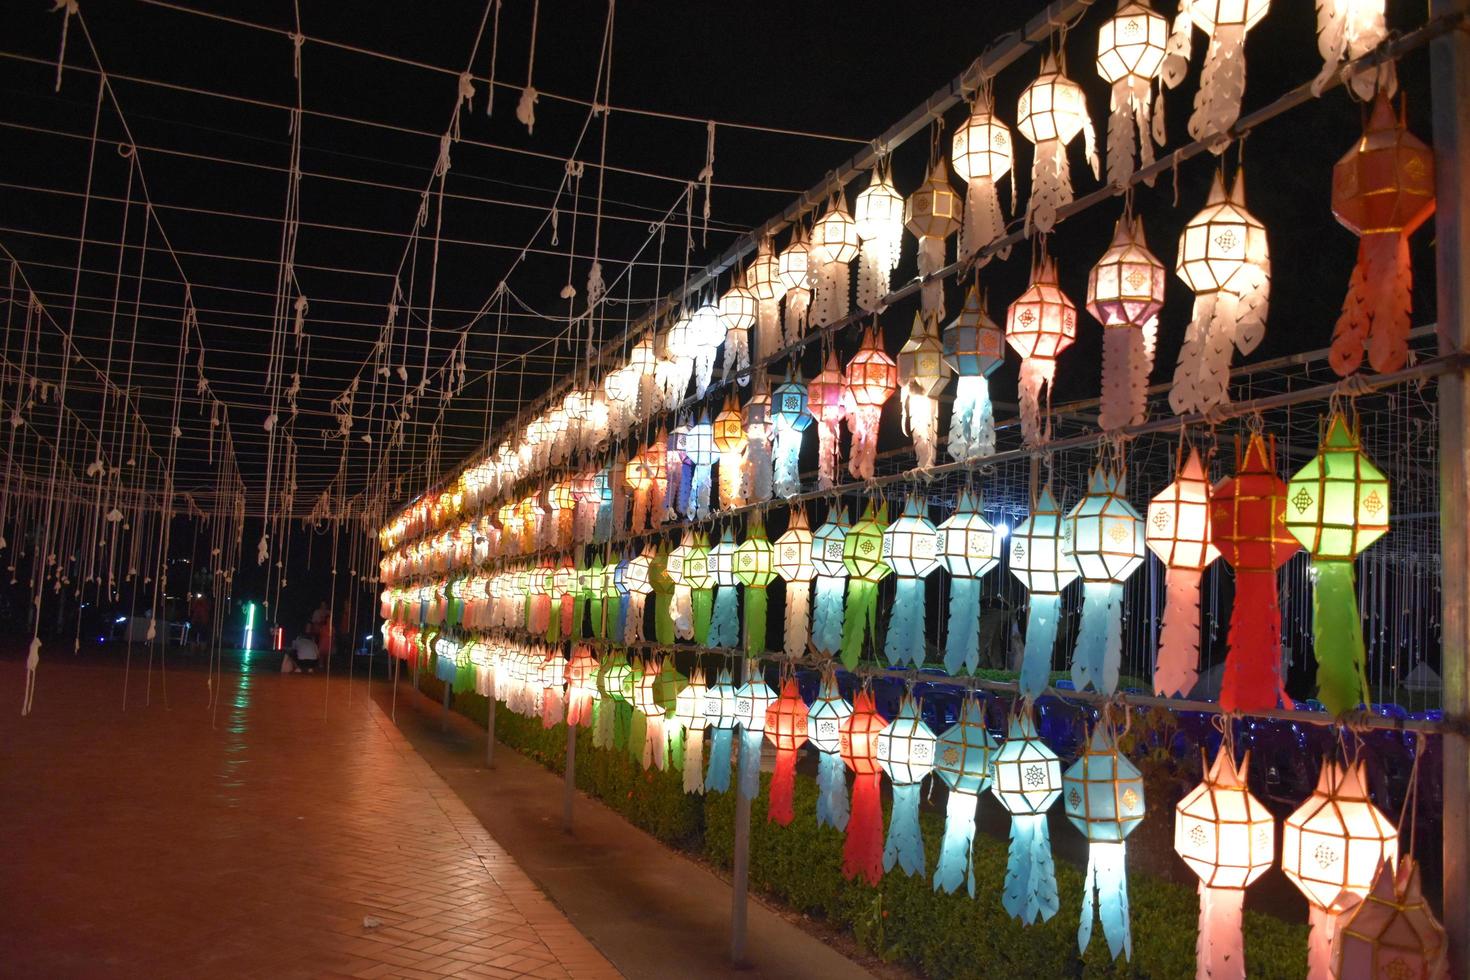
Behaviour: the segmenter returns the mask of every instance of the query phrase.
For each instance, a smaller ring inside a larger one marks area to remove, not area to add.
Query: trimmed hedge
[[[1193,977],[1199,900],[1193,889],[1144,874],[1129,874],[1133,960],[1112,962],[1099,925],[1085,957],[1078,958],[1076,936],[1083,882],[1083,870],[1061,859],[1056,867],[1061,909],[1050,921],[1026,928],[1007,915],[999,902],[1007,861],[1007,842],[979,832],[973,845],[977,896],[936,894],[929,879],[890,872],[876,888],[846,880],[841,873],[843,834],[815,823],[817,789],[813,779],[797,774],[794,823],[784,828],[765,821],[769,776],[763,776],[762,796],[752,806],[750,881],[753,888],[795,910],[849,930],[863,949],[886,961],[906,964],[932,977],[957,978],[1023,974],[1035,977]],[[593,748],[589,730],[578,732],[577,786],[664,842],[729,869],[733,845],[734,793],[685,795],[680,772],[644,771],[626,753]],[[1245,914],[1247,975],[1255,978],[1299,978],[1306,974],[1307,927],[1249,910]],[[554,771],[564,771],[566,728],[497,711],[496,739]],[[927,855],[936,859],[943,828],[943,816],[923,812],[921,819]],[[485,725],[487,700],[471,692],[457,692],[453,702],[457,710]],[[439,681],[424,675],[420,687],[432,697],[443,696]]]

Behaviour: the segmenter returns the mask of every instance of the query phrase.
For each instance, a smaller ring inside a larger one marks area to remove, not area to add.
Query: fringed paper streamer
[[[1048,485],[1041,492],[1029,516],[1016,527],[1011,536],[1009,550],[1010,570],[1030,593],[1025,645],[1019,681],[1021,694],[1030,701],[1039,698],[1049,684],[1051,663],[1061,605],[1061,592],[1080,574],[1063,534],[1063,517]]]
[[[856,199],[854,217],[860,241],[857,301],[860,308],[869,312],[879,312],[888,293],[892,275],[899,262],[903,229],[903,198],[895,189],[885,168],[880,164],[874,170],[868,186]]]
[[[656,689],[661,666],[657,661],[645,665],[638,677],[633,693],[633,702],[635,709],[643,720],[645,734],[638,763],[645,769],[662,768],[666,765],[666,738],[663,728],[665,708],[658,703]]]
[[[978,579],[963,576],[952,578],[949,596],[949,610],[944,657],[945,672],[957,677],[962,671],[972,673],[978,668],[979,646],[980,599],[981,595],[980,583]]]
[[[1087,160],[1095,177],[1101,177],[1095,142],[1095,134],[1081,88],[1063,74],[1054,55],[1047,54],[1039,75],[1022,93],[1017,107],[1017,129],[1035,145],[1031,192],[1025,215],[1026,232],[1050,232],[1054,226],[1058,211],[1074,200],[1066,148],[1079,133],[1083,135]]]
[[[1204,19],[1210,13],[1211,4],[1194,4],[1192,19],[1209,35],[1208,47],[1200,78],[1200,87],[1194,99],[1194,109],[1187,126],[1190,137],[1198,141],[1215,140],[1211,148],[1218,155],[1228,143],[1227,135],[1238,119],[1246,81],[1244,43],[1249,23],[1210,23]],[[1265,13],[1266,4],[1254,5],[1259,17]]]
[[[753,386],[751,397],[745,404],[742,410],[746,439],[744,484],[749,502],[757,502],[772,499],[772,464],[770,448],[772,403],[768,379],[760,371]]]
[[[843,725],[853,708],[842,698],[831,662],[823,672],[817,697],[808,711],[807,738],[819,752],[817,824],[830,826],[840,831],[846,828],[849,812],[846,784],[846,766],[841,755]]]
[[[652,590],[654,609],[655,640],[661,645],[670,646],[675,642],[675,625],[672,613],[672,606],[675,588],[672,578],[669,576],[667,567],[669,551],[666,544],[661,544],[649,567],[649,579]]]
[[[1381,862],[1372,889],[1360,903],[1343,913],[1334,936],[1331,955],[1331,971],[1336,980],[1372,980],[1379,977],[1392,977],[1396,971],[1403,976],[1433,980],[1449,980],[1448,940],[1443,926],[1435,917],[1422,893],[1419,864],[1407,853],[1396,862]],[[1405,969],[1395,970],[1400,963]]]
[[[818,468],[817,489],[824,490],[833,488],[840,465],[840,425],[845,415],[843,377],[837,365],[835,351],[829,346],[822,371],[808,384],[808,410],[816,424],[818,439]]]
[[[633,501],[630,520],[630,531],[635,534],[649,530],[650,498],[653,487],[653,481],[646,471],[642,457],[634,457],[625,463],[625,485],[633,492]]]
[[[894,603],[890,611],[884,653],[891,665],[911,664],[921,668],[926,658],[926,609],[925,578],[938,566],[937,529],[929,520],[916,495],[906,499],[902,514],[884,530],[882,556],[897,578]]]
[[[806,385],[798,378],[794,380],[789,377],[772,392],[771,416],[774,438],[773,477],[775,494],[789,498],[800,492],[799,461],[803,434],[813,421],[808,405],[808,391]]]
[[[1238,457],[1236,474],[1216,486],[1211,502],[1212,538],[1221,556],[1235,568],[1236,580],[1226,659],[1219,701],[1226,711],[1248,711],[1276,707],[1283,692],[1281,670],[1281,620],[1276,572],[1301,546],[1286,529],[1287,485],[1274,473],[1274,438],[1269,448],[1259,432],[1252,435],[1242,458]]]
[[[904,695],[899,713],[879,734],[876,747],[876,757],[892,786],[893,799],[888,837],[884,845],[883,864],[885,872],[898,866],[911,875],[923,875],[926,871],[926,860],[919,824],[919,806],[922,781],[933,769],[937,739],[921,717],[919,703],[911,695]]]
[[[709,552],[708,566],[715,588],[715,596],[712,620],[708,632],[706,646],[717,648],[734,648],[740,643],[740,622],[738,618],[738,581],[735,570],[735,554],[737,549],[731,529],[727,527],[722,534],[720,541]]]
[[[822,752],[819,758],[817,816],[818,825],[827,825],[839,831],[845,830],[849,820],[849,808],[846,781],[846,768],[838,752]]]
[[[1030,286],[1007,309],[1006,341],[1022,358],[1019,380],[1020,411],[1023,441],[1029,446],[1038,445],[1050,437],[1043,410],[1042,393],[1046,388],[1048,404],[1058,355],[1072,344],[1076,335],[1076,309],[1071,300],[1061,291],[1054,261],[1043,251],[1033,268]]]
[[[691,520],[699,521],[708,517],[711,511],[712,470],[715,459],[713,428],[706,412],[702,412],[699,420],[690,429],[685,442],[685,453],[691,472],[691,482],[684,509]]]
[[[994,454],[996,443],[993,408],[990,396],[988,379],[983,376],[962,376],[957,379],[948,435],[947,448],[950,456],[957,461],[970,461]]]
[[[987,88],[973,104],[970,117],[954,134],[951,147],[951,158],[956,174],[967,186],[963,219],[958,250],[962,258],[972,257],[1006,234],[997,186],[1010,173],[1013,163],[1013,140],[1007,127],[994,116],[990,93]]]
[[[548,624],[545,634],[545,638],[548,643],[554,644],[560,642],[563,626],[562,606],[563,602],[562,595],[549,596],[550,606]]]
[[[980,515],[978,500],[967,490],[960,493],[955,511],[936,528],[937,556],[950,575],[949,613],[945,641],[944,659],[946,671],[953,676],[963,669],[972,673],[979,667],[980,579],[997,565],[1000,540],[993,526]]]
[[[1166,566],[1166,595],[1154,674],[1154,693],[1161,696],[1188,696],[1198,680],[1200,632],[1200,583],[1204,569],[1219,556],[1211,536],[1211,488],[1197,449],[1191,448],[1186,460],[1181,443],[1174,481],[1150,501],[1145,527],[1147,545]]]
[[[763,586],[746,586],[744,598],[744,648],[747,655],[756,655],[764,652],[767,621],[767,589]]]
[[[759,661],[752,660],[747,663],[747,680],[736,692],[736,711],[741,734],[738,791],[741,796],[754,801],[760,789],[760,765],[769,708],[777,701],[774,693],[766,683],[760,671]]]
[[[811,300],[810,254],[805,231],[798,226],[788,245],[777,258],[779,288],[784,289],[784,305],[782,321],[782,346],[791,346],[806,333]]]
[[[720,346],[726,341],[726,330],[720,309],[716,304],[707,302],[698,307],[692,316],[690,325],[693,365],[693,380],[697,397],[703,400],[712,382],[714,362]]]
[[[1053,652],[1055,645],[1061,606],[1061,594],[1032,593],[1029,599],[1026,636],[1019,682],[1022,695],[1032,699],[1040,697],[1049,685]]]
[[[1108,432],[1145,421],[1148,381],[1153,365],[1152,342],[1145,337],[1154,335],[1165,294],[1165,268],[1147,248],[1141,222],[1125,213],[1118,221],[1109,248],[1091,270],[1088,281],[1087,310],[1104,326],[1102,385],[1099,424]]]
[[[764,652],[766,644],[767,608],[767,588],[774,579],[774,551],[768,539],[760,515],[755,515],[748,525],[745,539],[737,548],[734,555],[734,569],[736,580],[744,589],[744,648],[747,656],[756,656]]]
[[[857,479],[870,479],[874,476],[877,446],[877,435],[883,407],[897,389],[897,364],[882,348],[876,330],[871,328],[865,333],[859,349],[847,365],[844,386],[845,415],[852,439],[849,463],[849,473]]]
[[[883,522],[886,517],[886,505],[877,507],[870,501],[862,517],[849,530],[843,541],[843,559],[849,577],[840,657],[849,670],[854,669],[861,658],[866,641],[875,641],[878,589],[878,583],[893,570],[883,558]]]
[[[1167,697],[1188,697],[1198,681],[1200,630],[1200,586],[1203,572],[1190,568],[1171,567],[1166,568],[1166,595],[1153,678],[1155,695]]]
[[[719,303],[720,315],[725,331],[724,355],[722,365],[722,378],[728,379],[732,371],[736,371],[739,384],[748,384],[751,361],[749,330],[756,325],[758,300],[753,292],[737,281],[721,298]]]
[[[785,588],[783,642],[783,653],[789,658],[798,658],[805,652],[810,636],[810,581],[788,581]]]
[[[809,249],[812,290],[811,323],[815,326],[824,326],[846,318],[850,309],[851,281],[850,263],[859,255],[859,239],[856,224],[846,209],[843,195],[839,193],[828,210],[814,225]]]
[[[592,721],[593,704],[596,693],[594,676],[597,666],[588,647],[576,647],[567,667],[566,721],[569,726],[588,726]]]
[[[800,748],[807,740],[809,724],[808,708],[801,696],[795,676],[788,676],[782,683],[780,697],[771,704],[767,711],[765,733],[776,751],[776,756],[770,790],[767,820],[783,826],[789,825],[794,817],[793,807],[795,768]]]
[[[665,482],[663,497],[663,509],[660,522],[671,522],[679,520],[681,514],[689,514],[691,506],[692,487],[694,471],[687,449],[691,428],[689,422],[685,421],[676,425],[667,435],[664,460]]]
[[[942,155],[932,159],[926,181],[905,201],[905,228],[918,239],[918,273],[925,281],[921,288],[921,309],[925,314],[940,317],[944,316],[943,283],[936,275],[945,265],[946,239],[960,230],[962,205],[951,185],[947,158]]]
[[[593,711],[593,746],[599,748],[611,748],[615,711],[616,703],[606,700],[594,702]]]
[[[949,788],[945,827],[939,860],[933,880],[934,890],[953,893],[964,883],[972,899],[975,894],[972,851],[979,795],[989,786],[991,775],[991,758],[997,747],[987,728],[981,702],[972,695],[967,697],[961,707],[959,718],[939,739],[935,760],[936,771]]]
[[[1076,690],[1092,689],[1109,695],[1116,690],[1122,657],[1122,608],[1124,583],[1142,565],[1146,552],[1142,518],[1127,501],[1120,476],[1100,466],[1091,474],[1088,491],[1067,516],[1071,553],[1084,582],[1084,607],[1072,664],[1072,678]]]
[[[816,580],[815,611],[811,634],[812,645],[823,654],[834,655],[842,648],[844,623],[843,598],[845,577],[819,575]]]
[[[606,639],[608,635],[607,628],[607,603],[606,598],[607,574],[601,559],[595,559],[587,575],[592,587],[588,601],[589,613],[592,625],[592,635],[598,639]]]
[[[693,531],[686,530],[680,544],[665,555],[664,570],[672,587],[669,609],[673,635],[680,639],[687,640],[694,638],[692,591],[694,576],[686,574],[686,564],[695,553],[696,542]]]
[[[1317,0],[1317,19],[1318,46],[1324,62],[1322,70],[1312,83],[1313,95],[1320,95],[1347,63],[1363,57],[1379,46],[1387,37],[1384,0]],[[1396,68],[1391,58],[1378,65],[1346,73],[1345,80],[1359,101],[1368,101],[1378,94],[1391,97],[1397,89]]]
[[[977,794],[951,789],[946,804],[946,820],[939,860],[933,880],[934,890],[954,893],[963,883],[972,899],[974,895],[973,859],[972,850],[978,802]]]
[[[1059,759],[1037,734],[1028,708],[1010,719],[1007,738],[992,758],[992,791],[1012,816],[1008,862],[1002,902],[1007,913],[1027,925],[1050,919],[1060,909],[1046,813],[1061,792],[1061,773]]]
[[[1107,165],[1108,183],[1125,188],[1135,168],[1135,144],[1145,167],[1153,163],[1155,135],[1163,137],[1162,125],[1155,128],[1152,122],[1153,83],[1161,71],[1166,51],[1168,26],[1164,18],[1140,0],[1119,0],[1118,12],[1102,25],[1099,32],[1097,65],[1100,76],[1112,87],[1107,137],[1108,153]]]
[[[1385,94],[1379,93],[1362,137],[1334,167],[1332,204],[1337,220],[1360,237],[1357,257],[1329,354],[1329,363],[1343,377],[1359,369],[1366,351],[1372,369],[1381,373],[1399,370],[1407,363],[1413,276],[1407,239],[1434,211],[1434,152],[1408,131]],[[1360,3],[1364,0],[1336,0],[1336,4]],[[1334,0],[1323,0],[1318,9],[1333,5]],[[1382,67],[1393,68],[1391,60]],[[1381,27],[1381,2],[1378,13]]]
[[[918,465],[925,468],[933,465],[938,441],[938,395],[944,390],[952,370],[943,355],[943,347],[938,336],[935,318],[916,314],[911,335],[897,357],[898,379],[901,398],[903,430],[912,436]]]
[[[697,667],[691,671],[688,685],[677,694],[675,716],[683,731],[682,757],[680,761],[684,792],[702,794],[704,789],[703,776],[703,753],[705,730],[708,723],[705,710],[708,693],[703,669]]]
[[[713,642],[712,633],[714,597],[710,588],[692,590],[691,601],[693,612],[694,641],[700,646],[723,646]],[[732,611],[727,616],[733,617]]]
[[[760,759],[764,736],[763,731],[752,731],[742,727],[740,738],[739,773],[737,790],[741,796],[753,800],[758,796],[760,788]]]
[[[797,659],[806,651],[810,632],[810,581],[815,573],[813,558],[814,538],[809,528],[805,510],[799,506],[790,511],[787,528],[774,544],[773,566],[776,573],[785,583],[785,596],[783,614],[783,651],[788,658]]]
[[[843,875],[850,880],[861,877],[870,885],[877,885],[882,876],[884,846],[880,786],[881,769],[877,760],[877,740],[886,723],[876,709],[871,691],[862,691],[857,695],[852,711],[841,725],[841,752],[844,763],[855,775],[843,854]]]
[[[745,284],[756,300],[755,345],[755,355],[758,359],[771,358],[782,346],[780,323],[780,300],[785,290],[780,279],[779,261],[775,254],[772,240],[767,236],[759,243],[756,256],[746,271]]]
[[[1081,918],[1078,931],[1079,952],[1085,954],[1090,941],[1095,917],[1100,919],[1112,958],[1131,958],[1132,943],[1129,919],[1124,840],[1142,821],[1145,810],[1143,778],[1135,766],[1119,752],[1108,724],[1097,724],[1083,754],[1063,776],[1064,804],[1068,818],[1089,840],[1089,860],[1085,878]]]
[[[708,688],[705,701],[705,717],[714,730],[714,741],[710,753],[709,764],[705,781],[705,791],[710,792],[724,792],[729,790],[735,729],[737,724],[736,703],[736,693],[728,668],[720,670],[716,683]]]

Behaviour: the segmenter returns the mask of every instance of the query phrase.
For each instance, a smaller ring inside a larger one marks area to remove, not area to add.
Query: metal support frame
[[[1438,379],[1439,415],[1442,599],[1442,682],[1444,719],[1461,726],[1443,733],[1443,880],[1442,919],[1447,930],[1452,974],[1463,976],[1470,965],[1470,824],[1464,817],[1470,806],[1470,743],[1462,727],[1470,718],[1470,518],[1470,368],[1462,367]],[[1459,29],[1438,38],[1429,45],[1437,208],[1435,223],[1438,325],[1441,355],[1470,350],[1470,304],[1464,292],[1470,280],[1470,37],[1462,21]],[[1470,0],[1430,0],[1431,16],[1470,12]]]

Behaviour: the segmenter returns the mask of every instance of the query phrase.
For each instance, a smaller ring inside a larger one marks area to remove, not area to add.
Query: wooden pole
[[[1470,37],[1462,26],[1432,41],[1429,49],[1437,207],[1435,223],[1438,325],[1440,352],[1470,351],[1470,305],[1464,291],[1470,279]],[[1442,585],[1442,671],[1444,720],[1463,724],[1470,719],[1470,594],[1465,587],[1470,566],[1470,378],[1464,368],[1441,377],[1438,383]],[[1451,724],[1443,734],[1443,921],[1448,934],[1452,975],[1466,976],[1470,968],[1470,822],[1463,818],[1470,807],[1470,746],[1462,727]],[[1431,17],[1470,11],[1470,0],[1430,0]]]
[[[486,768],[494,769],[495,729],[496,725],[497,699],[493,692],[488,698],[487,719],[487,737],[485,757]]]
[[[568,723],[564,773],[563,821],[564,830],[570,834],[573,830],[573,811],[576,788],[575,765],[577,726]]]
[[[734,830],[730,958],[732,964],[738,967],[746,965],[749,855],[751,808],[751,801],[737,790]]]

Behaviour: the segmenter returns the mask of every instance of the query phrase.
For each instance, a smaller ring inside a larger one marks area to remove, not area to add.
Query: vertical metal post
[[[1470,747],[1463,727],[1470,718],[1470,594],[1465,586],[1470,569],[1470,403],[1470,378],[1463,368],[1439,378],[1439,409],[1442,588],[1442,656],[1443,716],[1448,728],[1443,735],[1443,921],[1448,933],[1452,975],[1464,975],[1470,968],[1470,842],[1470,822],[1463,818],[1470,805]],[[1463,20],[1459,27],[1430,43],[1430,68],[1437,207],[1435,218],[1438,334],[1441,353],[1470,351],[1470,304],[1464,292],[1470,280],[1470,39]],[[1431,16],[1470,12],[1470,0],[1430,0]]]
[[[734,829],[730,958],[732,965],[745,966],[747,931],[749,854],[751,809],[751,801],[737,790]]]
[[[493,692],[488,698],[487,719],[487,736],[485,762],[487,768],[494,768],[495,730],[496,724],[497,698]]]
[[[452,693],[452,683],[446,682],[443,689],[441,717],[441,731],[447,731],[449,722],[449,716]]]
[[[577,726],[573,724],[568,724],[564,772],[563,823],[565,832],[571,833],[573,829],[573,811],[576,788],[575,765]]]

